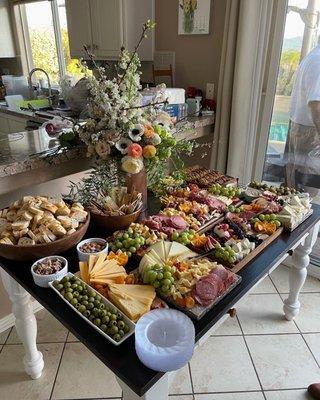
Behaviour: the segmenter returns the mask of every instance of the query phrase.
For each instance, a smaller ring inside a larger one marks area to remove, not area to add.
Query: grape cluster
[[[180,232],[173,232],[171,238],[172,240],[180,243],[184,245],[188,245],[191,242],[195,235],[195,231],[193,230],[186,230],[188,231]]]
[[[261,214],[257,217],[252,219],[253,224],[254,223],[259,222],[265,222],[263,221],[269,222],[274,224],[278,227],[282,226],[281,225],[281,223],[277,218],[276,214]]]
[[[209,189],[209,193],[213,194],[214,195],[219,195],[224,196],[230,198],[239,197],[241,193],[241,190],[238,188],[230,186],[231,187],[226,187],[221,185],[217,183],[214,183]]]
[[[146,266],[143,272],[143,280],[145,284],[149,284],[153,286],[160,294],[167,295],[171,292],[172,285],[174,282],[173,274],[176,270],[168,265],[162,266],[158,264],[154,264],[156,265],[150,266],[152,265]]]
[[[214,257],[219,260],[227,262],[228,264],[232,264],[236,262],[236,254],[234,250],[228,245],[222,246],[218,243],[216,244],[215,245],[215,249],[213,253]]]
[[[145,241],[144,237],[137,233],[134,233],[134,231],[131,227],[124,232],[116,237],[114,242],[110,246],[112,251],[115,252],[118,250],[120,250],[127,254],[129,258],[130,256],[131,258],[132,254],[136,253],[139,248],[145,244]]]
[[[124,321],[122,315],[118,312],[109,308],[107,308],[101,296],[99,295],[91,288],[83,282],[74,276],[65,276],[59,281],[54,281],[53,285],[66,300],[82,314],[101,330],[117,342],[121,340],[124,335],[129,332],[130,328]]]
[[[238,207],[232,206],[234,205],[229,205],[228,207],[228,211],[230,211],[232,213],[239,213],[245,211],[245,208],[242,206]]]

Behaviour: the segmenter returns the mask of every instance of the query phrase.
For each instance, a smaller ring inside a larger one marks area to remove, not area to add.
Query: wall
[[[206,82],[213,82],[217,86],[219,75],[219,71],[223,34],[226,2],[221,0],[211,0],[210,30],[208,35],[178,35],[178,0],[155,0],[156,29],[155,42],[155,46],[156,50],[169,51],[175,51],[176,55],[176,60],[175,87],[182,87],[193,86],[205,90]]]

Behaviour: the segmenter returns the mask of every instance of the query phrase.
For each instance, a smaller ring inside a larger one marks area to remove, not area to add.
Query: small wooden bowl
[[[90,214],[89,212],[87,218],[82,226],[73,233],[71,235],[67,235],[62,238],[50,243],[41,244],[37,244],[30,246],[20,246],[16,245],[0,244],[0,257],[3,257],[7,259],[18,261],[28,261],[37,259],[52,255],[57,255],[66,251],[75,246],[82,239],[86,232],[88,228],[90,221]]]
[[[101,213],[91,210],[90,210],[93,222],[95,224],[101,229],[103,229],[107,231],[112,232],[119,230],[127,229],[130,225],[132,223],[136,222],[142,212],[142,208],[133,213],[127,215],[115,216],[107,216]]]

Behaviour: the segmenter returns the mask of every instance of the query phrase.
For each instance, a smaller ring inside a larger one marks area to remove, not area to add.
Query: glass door
[[[320,131],[314,122],[313,115],[311,115],[308,101],[315,100],[320,100],[320,82],[317,86],[317,78],[320,74],[320,57],[320,38],[319,34],[320,6],[320,0],[288,0],[288,6],[280,61],[278,72],[276,91],[274,98],[272,116],[269,128],[268,140],[263,171],[263,180],[273,185],[278,185],[282,183],[289,186],[301,187],[310,193],[316,203],[320,204]],[[315,248],[313,259],[320,265],[320,238]]]

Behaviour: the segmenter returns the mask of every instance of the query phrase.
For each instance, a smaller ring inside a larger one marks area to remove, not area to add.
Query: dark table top
[[[147,391],[162,377],[163,373],[150,370],[140,362],[136,354],[134,344],[134,335],[119,346],[115,346],[94,330],[63,301],[54,291],[36,286],[33,281],[30,271],[31,263],[9,261],[2,258],[0,264],[7,272],[69,330],[129,387],[140,396]],[[281,257],[293,247],[320,219],[320,206],[313,205],[314,213],[310,217],[291,233],[283,233],[250,263],[238,273],[242,276],[242,282],[204,316],[199,321],[195,321],[196,342],[240,299],[279,261]],[[69,271],[74,272],[78,270],[78,263],[75,251],[71,251],[65,254],[70,263]]]

